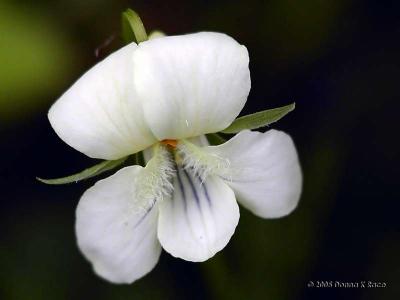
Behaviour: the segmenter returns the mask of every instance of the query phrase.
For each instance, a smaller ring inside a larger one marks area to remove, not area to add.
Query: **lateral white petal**
[[[192,143],[197,146],[201,147],[202,146],[208,146],[209,144],[209,143],[206,136],[204,135],[200,135],[202,136],[193,137],[188,139],[188,141]]]
[[[234,190],[239,202],[258,216],[266,218],[276,218],[289,214],[297,205],[300,197],[302,186],[302,175],[296,149],[290,136],[283,132],[275,130],[270,130],[265,133],[246,131],[241,132],[224,144],[216,146],[211,146],[206,148],[209,152],[229,160],[231,173],[229,177],[225,176],[226,183]]]
[[[186,260],[195,262],[204,261],[215,255],[219,251],[224,248],[229,241],[234,232],[239,220],[239,209],[235,199],[233,191],[220,179],[216,177],[208,177],[206,181],[201,183],[198,177],[193,175],[189,171],[179,168],[174,181],[174,193],[172,199],[166,199],[159,204],[158,238],[164,249],[172,255]]]
[[[207,133],[219,131],[229,126],[239,113],[245,104],[250,88],[250,75],[248,65],[249,59],[247,49],[225,34],[209,32],[198,33],[179,36],[168,36],[140,43],[134,54],[134,80],[136,89],[139,95],[146,100],[143,105],[146,119],[155,135],[159,140],[166,139],[176,139],[196,136]]]
[[[87,259],[91,262],[96,273],[105,279],[115,283],[131,283],[151,271],[157,263],[161,251],[161,247],[157,239],[157,224],[158,208],[154,205],[144,210],[138,210],[135,206],[136,202],[133,198],[135,194],[135,180],[143,169],[139,166],[125,167],[108,178],[99,181],[84,193],[78,205],[76,213],[76,231],[79,248]]]
[[[51,125],[62,140],[77,150],[93,158],[110,159],[117,159],[144,149],[156,141],[144,119],[141,102],[136,95],[133,85],[133,53],[137,50],[137,45],[133,43],[115,52],[88,71],[69,88],[51,108],[48,115]]]

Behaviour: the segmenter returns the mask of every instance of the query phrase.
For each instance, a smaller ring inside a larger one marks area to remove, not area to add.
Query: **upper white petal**
[[[142,105],[135,93],[133,82],[133,55],[137,48],[136,44],[132,43],[115,52],[87,72],[65,92],[51,108],[48,116],[52,126],[61,139],[74,148],[93,158],[116,159],[142,150],[155,142],[155,138],[148,127],[143,117]]]
[[[245,104],[250,88],[250,77],[248,65],[249,59],[247,49],[225,34],[208,32],[176,36],[169,36],[140,43],[134,55],[134,81],[136,89],[143,101],[145,117],[155,135],[159,140],[191,137],[224,129],[235,119]]]
[[[226,182],[234,190],[239,202],[255,214],[262,217],[269,218],[274,218],[283,216],[289,214],[297,205],[300,197],[302,186],[302,176],[297,153],[293,142],[289,135],[283,132],[275,130],[270,130],[265,133],[246,131],[241,132],[224,144],[217,146],[211,146],[204,149],[210,153],[228,160],[230,164],[230,175],[224,175]]]
[[[166,199],[159,204],[158,238],[164,249],[172,255],[186,260],[196,262],[206,260],[213,256],[219,251],[224,248],[229,241],[234,232],[239,220],[239,209],[233,191],[220,179],[216,177],[208,177],[206,181],[201,183],[198,177],[186,170],[179,168],[174,181],[174,193],[172,199]]]
[[[145,210],[138,210],[134,197],[136,190],[135,181],[144,168],[137,166],[123,168],[113,175],[98,182],[84,193],[78,205],[76,213],[76,231],[79,248],[85,256],[93,265],[95,272],[100,276],[114,283],[130,283],[143,276],[153,269],[158,260],[161,250],[156,234],[158,210],[156,206],[149,207]]]

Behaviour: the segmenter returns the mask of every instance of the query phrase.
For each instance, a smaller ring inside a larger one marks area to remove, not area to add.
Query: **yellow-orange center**
[[[165,139],[161,141],[161,144],[163,144],[167,146],[169,146],[173,148],[176,148],[178,142],[176,141],[178,140],[170,139]]]

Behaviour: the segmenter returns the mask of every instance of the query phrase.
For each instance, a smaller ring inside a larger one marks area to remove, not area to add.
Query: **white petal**
[[[211,153],[229,160],[230,166],[230,176],[224,175],[227,183],[234,190],[239,202],[244,206],[260,217],[271,218],[281,217],[290,213],[297,205],[300,197],[302,185],[302,176],[297,154],[294,144],[290,136],[280,131],[274,130],[270,130],[265,133],[246,131],[241,132],[224,144],[217,146],[212,146],[205,148]]]
[[[86,73],[63,94],[60,98],[51,108],[49,112],[49,119],[52,126],[61,139],[74,148],[93,158],[116,159],[142,150],[156,141],[143,118],[142,105],[135,93],[133,86],[133,53],[138,47],[133,43],[114,53],[96,65]]]
[[[139,95],[145,99],[144,104],[145,117],[155,135],[159,140],[191,137],[224,129],[231,123],[240,112],[246,101],[250,88],[250,77],[248,65],[249,59],[247,49],[228,36],[220,33],[203,32],[179,36],[169,36],[148,41],[141,43],[134,55],[134,80],[136,89]]]
[[[192,143],[197,146],[201,147],[202,146],[208,146],[209,144],[209,143],[206,136],[204,135],[200,135],[202,136],[193,137],[188,139],[188,141]]]
[[[177,175],[174,181],[174,194],[172,199],[166,199],[159,204],[159,212],[158,237],[164,249],[172,255],[186,260],[195,262],[204,261],[211,257],[224,248],[229,241],[234,232],[239,220],[239,209],[232,190],[220,179],[216,177],[209,177],[202,185],[198,178],[186,170],[179,168]]]
[[[96,273],[107,280],[116,283],[130,283],[143,276],[154,268],[159,258],[161,248],[156,236],[158,209],[154,205],[146,210],[136,210],[134,197],[135,191],[135,179],[144,168],[137,166],[133,166],[122,169],[110,177],[98,182],[84,193],[78,205],[76,213],[76,231],[79,248],[87,259],[91,262]]]

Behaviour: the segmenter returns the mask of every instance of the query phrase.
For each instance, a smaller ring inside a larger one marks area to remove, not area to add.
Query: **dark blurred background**
[[[0,0],[0,133],[1,153],[0,182],[1,186],[0,247],[0,299],[270,299],[274,300],[307,299],[400,299],[399,186],[399,140],[400,16],[400,1],[307,0],[225,1],[120,1],[114,0],[14,1]],[[170,35],[206,30],[226,32],[249,49],[252,89],[243,114],[296,102],[296,110],[271,127],[290,132],[297,145],[304,173],[304,191],[298,209],[288,217],[276,220],[263,220],[242,209],[240,223],[229,245],[213,258],[201,265],[176,259],[164,252],[158,265],[149,275],[130,286],[111,285],[95,276],[77,248],[74,233],[74,212],[80,196],[96,179],[66,186],[47,186],[36,181],[35,176],[58,177],[74,173],[94,164],[92,160],[63,143],[52,130],[46,116],[49,107],[85,70],[122,45],[119,35],[121,11],[129,6],[139,12],[148,30],[160,29]],[[310,281],[358,282],[362,280],[385,283],[387,288],[309,288]]]

